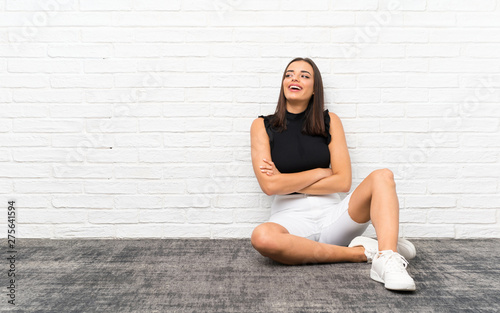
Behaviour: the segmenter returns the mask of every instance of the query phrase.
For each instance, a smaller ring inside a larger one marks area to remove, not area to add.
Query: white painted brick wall
[[[271,198],[261,192],[251,169],[249,128],[254,117],[274,112],[284,66],[295,56],[313,57],[323,73],[327,106],[343,120],[353,165],[353,190],[373,169],[390,168],[395,172],[401,210],[401,234],[408,237],[446,237],[457,238],[500,237],[500,46],[500,1],[398,0],[245,1],[241,0],[190,1],[118,0],[0,0],[0,165],[1,233],[7,233],[7,200],[16,200],[19,238],[87,238],[182,237],[223,238],[248,237],[255,226],[269,219]],[[375,234],[372,226],[366,234]]]

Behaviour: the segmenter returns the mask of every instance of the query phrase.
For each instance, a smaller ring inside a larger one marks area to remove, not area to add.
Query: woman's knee
[[[251,238],[251,242],[254,248],[260,253],[265,256],[269,256],[280,252],[280,246],[276,237],[282,233],[276,230],[275,226],[268,223],[264,223],[256,227],[253,232]]]
[[[390,169],[385,168],[383,169],[379,169],[372,172],[371,175],[377,184],[383,183],[391,186],[395,186],[394,174],[393,173]]]

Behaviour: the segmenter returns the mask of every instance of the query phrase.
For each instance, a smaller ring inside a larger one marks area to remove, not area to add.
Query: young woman
[[[406,240],[398,239],[399,221],[399,206],[393,174],[389,169],[377,169],[367,176],[355,190],[342,200],[337,193],[350,191],[352,177],[350,159],[343,128],[338,115],[324,110],[323,84],[320,71],[312,60],[307,58],[296,58],[289,63],[284,72],[277,108],[274,114],[257,118],[251,126],[251,150],[253,169],[262,190],[268,195],[275,195],[271,209],[270,221],[256,227],[251,238],[252,245],[259,253],[276,261],[289,265],[309,263],[352,262],[372,262],[371,278],[384,284],[388,290],[415,290],[415,283],[406,270],[408,261],[416,255],[414,246]],[[372,221],[378,240],[360,236]]]

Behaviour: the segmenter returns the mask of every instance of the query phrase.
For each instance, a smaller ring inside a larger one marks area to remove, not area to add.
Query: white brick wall
[[[245,1],[241,0],[190,1],[118,0],[0,0],[0,182],[1,232],[6,234],[7,200],[16,200],[19,237],[57,238],[188,237],[219,238],[248,237],[254,227],[268,218],[271,199],[261,192],[251,169],[248,128],[256,115],[273,113],[284,67],[294,56],[313,57],[322,71],[328,108],[342,117],[353,164],[353,189],[373,170],[386,167],[395,171],[401,210],[401,234],[408,237],[450,237],[455,238],[500,237],[500,16],[500,1],[398,0]],[[371,226],[366,234],[375,234]]]

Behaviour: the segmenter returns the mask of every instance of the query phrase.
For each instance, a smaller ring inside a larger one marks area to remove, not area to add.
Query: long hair
[[[321,74],[315,63],[309,58],[304,58],[298,57],[289,62],[284,71],[281,82],[280,93],[276,109],[274,114],[270,116],[270,123],[272,127],[280,132],[286,130],[286,100],[284,92],[283,81],[285,78],[287,68],[294,62],[300,61],[304,61],[312,66],[314,73],[314,81],[313,90],[314,92],[309,101],[305,114],[305,120],[302,131],[304,134],[311,135],[316,135],[327,136],[324,119],[324,99],[323,84]]]

